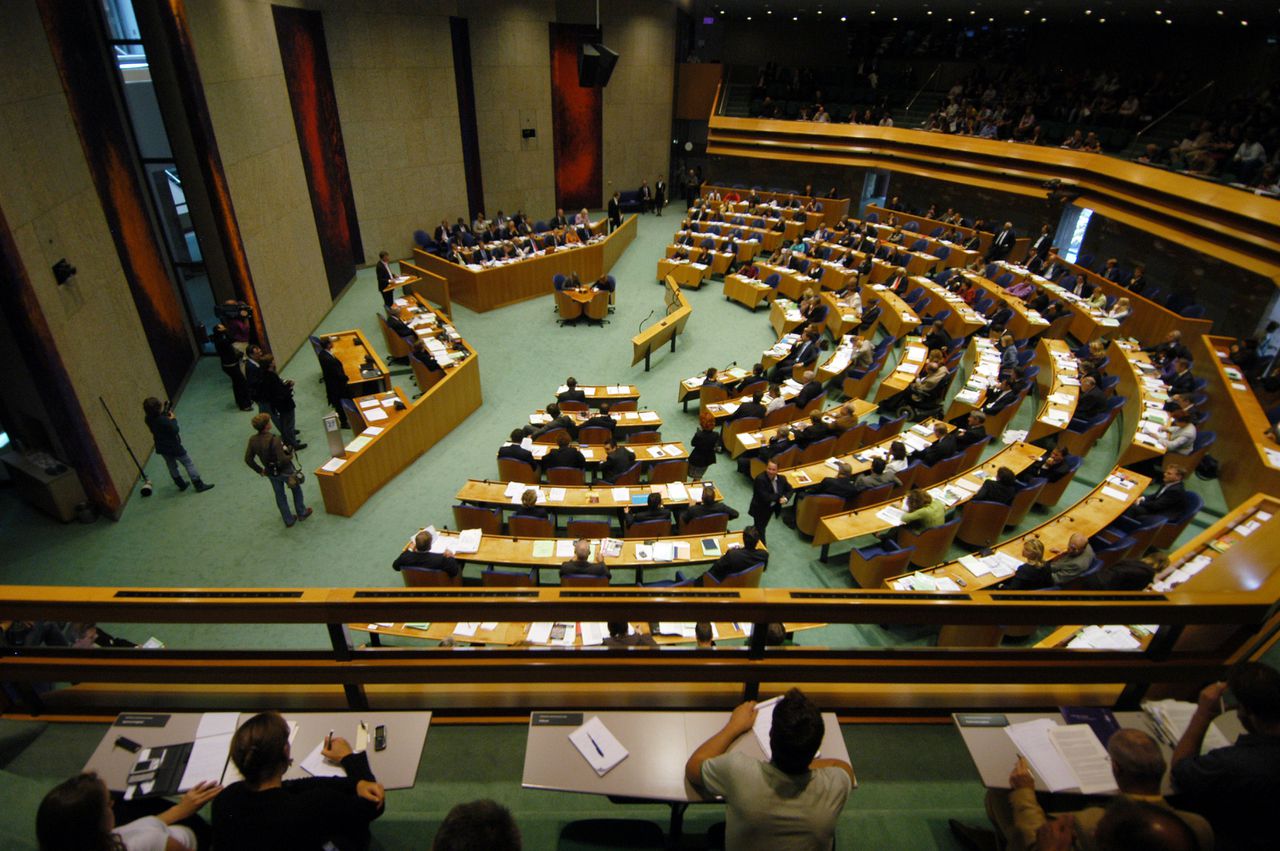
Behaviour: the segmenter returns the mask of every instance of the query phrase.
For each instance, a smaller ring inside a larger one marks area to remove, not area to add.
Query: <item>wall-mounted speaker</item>
[[[580,46],[578,60],[578,74],[580,87],[606,86],[619,58],[619,54],[600,43],[585,43]]]

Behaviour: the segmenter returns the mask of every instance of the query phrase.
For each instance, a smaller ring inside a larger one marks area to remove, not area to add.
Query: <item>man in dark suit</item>
[[[1025,469],[1017,478],[1024,483],[1038,477],[1046,478],[1046,484],[1057,482],[1070,472],[1072,463],[1077,459],[1059,446],[1047,454],[1042,456]]]
[[[1039,258],[1042,263],[1046,258],[1052,245],[1052,238],[1050,224],[1043,225],[1040,233],[1031,245],[1025,262],[1029,262],[1033,258]]]
[[[822,395],[824,391],[822,383],[815,379],[815,371],[809,370],[802,374],[803,385],[793,401],[797,407],[802,409],[812,401]]]
[[[822,331],[814,326],[807,329],[788,355],[776,364],[770,372],[770,381],[782,382],[791,375],[792,370],[797,364],[806,367],[816,362],[821,350],[820,336]]]
[[[647,181],[643,181],[639,191],[640,195],[641,205],[642,212],[650,212],[652,209],[653,195]]]
[[[620,193],[615,191],[609,200],[607,208],[607,212],[608,228],[610,232],[621,226],[622,220],[622,215],[620,207]]]
[[[836,461],[836,475],[826,477],[808,493],[812,495],[827,495],[836,496],[847,500],[855,497],[860,490],[853,478],[851,465],[844,461]]]
[[[385,307],[390,308],[394,299],[393,291],[385,288],[390,286],[392,280],[395,276],[389,266],[389,252],[383,250],[379,255],[379,259],[375,269],[378,288],[384,302]]]
[[[800,448],[804,449],[817,442],[831,436],[834,432],[830,425],[826,422],[822,411],[814,411],[810,416],[809,424],[803,428],[792,428],[793,439]]]
[[[401,337],[410,340],[416,340],[416,333],[394,313],[389,310],[386,316],[386,323],[392,332]]]
[[[603,560],[603,555],[599,552],[595,561],[590,560],[591,543],[584,539],[578,539],[574,545],[574,558],[563,563],[559,569],[559,573],[562,578],[568,575],[577,576],[596,576],[609,577],[610,573]]]
[[[498,451],[498,458],[510,458],[527,463],[536,469],[537,465],[532,453],[520,445],[525,435],[523,429],[514,429],[510,436],[510,443],[501,447]]]
[[[1013,249],[1016,241],[1016,235],[1011,222],[1005,222],[1003,227],[994,237],[989,247],[985,258],[987,262],[1005,259]]]
[[[976,501],[982,501],[995,502],[1006,505],[1010,505],[1016,495],[1018,488],[1016,476],[1009,467],[1000,467],[995,478],[985,480],[972,499]]]
[[[1068,268],[1061,259],[1057,248],[1052,248],[1046,258],[1042,271],[1042,276],[1052,281],[1056,281],[1068,272]]]
[[[566,390],[557,395],[557,401],[562,402],[569,401],[586,402],[586,396],[585,392],[577,388],[577,379],[571,376],[565,381]]]
[[[758,389],[753,394],[750,401],[745,402],[741,404],[731,417],[731,421],[744,418],[763,418],[766,412],[766,408],[762,401],[763,395],[763,390]]]
[[[400,553],[393,563],[393,569],[399,571],[406,567],[439,570],[451,577],[456,577],[461,569],[452,551],[447,550],[442,554],[431,553],[432,534],[424,530],[417,533],[414,539],[414,546]]]
[[[542,467],[544,472],[557,467],[568,467],[580,469],[585,469],[586,463],[585,457],[577,447],[573,446],[568,435],[561,435],[557,442],[558,447],[546,453],[542,460]]]
[[[982,407],[982,412],[989,417],[999,413],[1016,401],[1019,392],[1002,376],[993,387],[988,391],[986,400]]]
[[[562,208],[557,208],[555,216],[551,218],[548,224],[551,229],[555,229],[565,227],[569,221]]]
[[[1080,383],[1080,391],[1073,418],[1073,423],[1090,420],[1097,416],[1106,410],[1107,404],[1106,394],[1097,384],[1095,379],[1091,376],[1085,376]]]
[[[628,528],[637,523],[653,521],[665,521],[668,525],[668,531],[672,518],[671,511],[663,506],[661,493],[652,492],[648,496],[646,505],[642,508],[629,507],[624,514],[624,525]]]
[[[584,421],[579,427],[579,433],[586,428],[603,428],[607,430],[611,438],[613,437],[617,424],[615,420],[609,415],[609,404],[606,402],[601,402],[598,413]]]
[[[985,425],[985,415],[980,411],[973,411],[968,414],[964,427],[957,430],[956,435],[958,449],[965,449],[974,444],[979,442],[988,436]]]
[[[655,184],[654,199],[654,211],[656,215],[661,216],[663,208],[666,202],[667,190],[666,184],[662,177],[658,176]]]
[[[1103,278],[1114,283],[1123,283],[1122,271],[1118,265],[1118,258],[1109,258],[1106,262],[1103,272],[1101,273]]]
[[[938,423],[934,424],[934,441],[928,446],[909,455],[911,460],[921,460],[924,465],[931,466],[957,453],[959,449],[957,440],[944,423]]]
[[[1188,359],[1180,357],[1174,361],[1174,373],[1166,382],[1170,395],[1185,394],[1194,392],[1196,380],[1190,369],[1190,363]]]
[[[546,413],[550,420],[541,426],[527,426],[524,430],[525,434],[536,438],[560,428],[565,429],[571,437],[576,438],[578,430],[574,420],[566,414],[562,414],[557,403],[549,403],[546,409]]]
[[[885,281],[885,286],[897,295],[904,296],[910,290],[911,286],[910,280],[906,274],[905,270],[898,268],[893,273],[891,277]]]
[[[779,513],[789,498],[793,489],[786,479],[779,474],[777,462],[769,461],[765,470],[754,479],[752,500],[749,509],[749,513],[759,534],[760,540],[767,541],[766,532],[767,526],[774,515]]]
[[[1135,265],[1132,276],[1126,285],[1129,290],[1136,294],[1142,294],[1148,285],[1148,280],[1145,275],[1145,267],[1141,265]]]
[[[709,575],[720,583],[727,577],[762,564],[767,565],[769,553],[757,548],[763,538],[754,526],[748,526],[743,531],[743,545],[726,551],[702,576]],[[698,584],[708,584],[701,576]]]
[[[953,339],[949,333],[945,330],[943,321],[935,319],[931,325],[928,333],[925,337],[924,342],[927,348],[931,350],[940,349],[945,353],[949,352],[953,343]]]
[[[1181,358],[1191,360],[1191,355],[1186,346],[1181,343],[1181,331],[1175,329],[1168,332],[1164,341],[1153,346],[1145,347],[1141,350],[1152,355],[1154,361],[1161,364]]]
[[[442,246],[452,240],[453,236],[453,232],[446,219],[442,219],[440,225],[437,226],[433,232],[433,237],[436,243]]]
[[[1182,467],[1168,464],[1163,468],[1162,483],[1152,495],[1142,497],[1125,512],[1125,516],[1139,520],[1157,514],[1173,519],[1186,508],[1186,492],[1184,481],[1188,471]]]
[[[1076,275],[1074,282],[1068,287],[1068,291],[1083,299],[1087,299],[1092,296],[1095,288],[1093,284],[1089,282],[1086,276],[1082,273]]]
[[[332,351],[334,344],[332,338],[322,336],[320,350],[318,354],[327,401],[338,415],[341,428],[348,428],[345,411],[341,400],[350,398],[349,382],[342,363]]]
[[[691,506],[683,512],[680,519],[683,524],[708,515],[721,514],[726,514],[729,520],[737,519],[740,515],[738,511],[718,500],[716,491],[713,485],[707,484],[703,486],[703,492],[700,502]]]
[[[599,472],[601,480],[611,484],[620,476],[630,470],[635,463],[635,454],[625,446],[619,446],[612,436],[605,444],[606,452],[606,458],[602,464]]]

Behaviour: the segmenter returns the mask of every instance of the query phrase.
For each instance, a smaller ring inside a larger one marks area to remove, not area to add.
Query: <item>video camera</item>
[[[253,309],[247,303],[240,301],[228,301],[214,306],[214,312],[218,319],[223,322],[230,321],[240,318],[242,313],[246,319],[253,319]]]

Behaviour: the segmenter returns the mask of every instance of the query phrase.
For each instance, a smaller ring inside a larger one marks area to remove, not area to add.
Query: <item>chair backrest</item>
[[[831,455],[836,456],[847,454],[860,447],[867,430],[866,422],[859,422],[854,426],[839,434],[836,439]]]
[[[597,445],[604,444],[611,436],[610,430],[602,426],[591,426],[580,429],[578,439],[580,444],[586,444]]]
[[[1082,462],[1082,457],[1073,455],[1070,460],[1066,462],[1068,471],[1056,481],[1047,483],[1042,489],[1036,500],[1037,504],[1048,507],[1055,505],[1061,498],[1063,494],[1072,481]]]
[[[613,484],[619,486],[630,486],[639,485],[641,481],[642,469],[642,463],[638,461],[627,470],[614,478]]]
[[[560,578],[560,585],[564,587],[607,587],[610,583],[610,577],[605,576],[583,575],[571,575],[562,575]]]
[[[661,519],[656,519],[633,523],[624,530],[624,537],[631,539],[643,539],[667,536],[672,535],[671,522]]]
[[[510,482],[519,482],[527,484],[537,484],[540,480],[540,476],[534,467],[528,463],[515,458],[498,458],[499,479]]]
[[[768,428],[785,423],[790,422],[799,416],[799,409],[792,403],[787,403],[771,412],[766,413],[762,426]]]
[[[678,522],[678,534],[685,535],[726,533],[729,514],[721,512],[698,517],[686,522],[682,520]]]
[[[711,585],[722,587],[760,587],[761,580],[765,571],[765,561],[735,573],[717,582],[714,577],[708,575],[704,581]]]
[[[882,418],[876,426],[867,425],[865,440],[867,444],[882,442],[892,436],[900,433],[906,421],[906,414],[887,419]]]
[[[754,431],[760,427],[762,422],[762,418],[756,417],[746,417],[728,422],[724,427],[722,433],[722,437],[725,443],[728,443],[728,438],[737,434]]]
[[[638,404],[638,399],[628,399],[626,400],[621,400],[611,404],[611,411],[616,412],[633,412],[637,410]]]
[[[729,396],[729,392],[723,387],[719,386],[704,386],[699,390],[700,404],[700,410],[705,410],[708,404],[724,402]]]
[[[945,524],[918,532],[905,528],[900,530],[897,537],[898,545],[915,550],[909,561],[919,567],[929,567],[945,561],[948,551],[953,544],[962,519],[958,516]]]
[[[1142,518],[1137,525],[1128,530],[1127,536],[1133,542],[1126,556],[1134,558],[1142,557],[1152,545],[1160,529],[1167,523],[1167,519],[1163,515],[1153,514]]]
[[[589,405],[585,401],[573,400],[566,400],[557,404],[562,413],[586,413],[589,409]]]
[[[445,571],[429,568],[408,566],[400,569],[405,586],[416,587],[462,586],[462,572],[451,578]]]
[[[554,524],[550,518],[534,517],[515,514],[508,519],[508,534],[518,537],[528,537],[545,538],[554,537],[555,533]]]
[[[979,459],[982,453],[992,440],[992,435],[988,434],[987,436],[965,448],[961,453],[961,460],[956,469],[958,471],[962,469],[968,469],[977,465]]]
[[[1204,505],[1203,499],[1199,494],[1192,491],[1186,491],[1183,511],[1175,517],[1168,519],[1165,525],[1158,529],[1153,540],[1153,546],[1158,549],[1167,550],[1172,548],[1176,540],[1190,522],[1202,509]]]
[[[763,283],[775,289],[781,282],[781,276],[777,273],[772,273],[765,278]]]
[[[532,570],[528,573],[502,571],[491,569],[486,569],[481,573],[482,585],[486,587],[532,587],[537,585],[536,579]]]
[[[1006,522],[1007,527],[1016,526],[1023,521],[1045,486],[1047,481],[1044,477],[1034,477],[1018,489],[1011,503],[1011,513]]]
[[[850,572],[855,582],[862,588],[881,588],[887,578],[906,572],[910,560],[914,554],[914,549],[898,547],[888,540],[883,547],[873,548],[874,554],[869,557],[864,556],[862,551],[855,548],[850,552]]]
[[[553,277],[553,287],[556,292],[562,289],[567,280],[566,276],[562,274],[555,274]]]
[[[842,497],[826,494],[807,495],[799,501],[796,511],[796,528],[804,534],[811,537],[815,534],[819,518],[845,511],[845,501]]]
[[[961,514],[961,524],[956,536],[960,541],[975,547],[989,547],[998,540],[1012,509],[1011,506],[996,502],[972,500],[964,505]]]
[[[686,480],[688,473],[688,459],[670,459],[657,462],[650,468],[648,480],[650,484],[677,482],[682,482]]]
[[[585,484],[585,473],[583,469],[575,467],[552,467],[547,470],[547,482],[553,485],[580,486]]]
[[[453,505],[454,524],[460,529],[466,529],[479,528],[483,533],[498,535],[502,534],[501,523],[501,514],[498,509],[460,504]]]
[[[827,458],[832,456],[837,438],[833,435],[817,441],[800,451],[796,463],[798,465],[803,465]]]
[[[1086,570],[1072,579],[1057,587],[1060,590],[1078,590],[1085,587],[1085,581],[1100,571],[1103,563],[1101,559],[1095,556]]]
[[[570,320],[580,317],[583,313],[583,304],[571,298],[562,291],[556,291],[555,296],[556,304],[561,320]]]
[[[945,458],[933,465],[923,467],[917,477],[915,487],[920,488],[927,488],[949,479],[957,474],[964,459],[963,452]]]
[[[879,504],[888,500],[893,489],[894,485],[890,482],[882,485],[860,491],[854,499],[852,509],[859,509],[867,506]]]
[[[567,521],[565,529],[565,536],[576,540],[580,538],[591,539],[597,539],[614,536],[609,520],[579,518]]]
[[[662,442],[660,432],[656,430],[635,431],[627,437],[627,443],[633,445],[650,445]]]

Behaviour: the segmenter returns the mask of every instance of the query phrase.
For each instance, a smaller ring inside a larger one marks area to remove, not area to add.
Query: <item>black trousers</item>
[[[761,541],[767,543],[766,534],[766,529],[770,521],[776,513],[772,507],[768,508],[749,512],[754,525],[759,533]]]
[[[246,380],[239,364],[230,364],[232,365],[222,364],[221,368],[231,381],[234,396],[237,407],[243,410],[253,406],[250,398]]]

